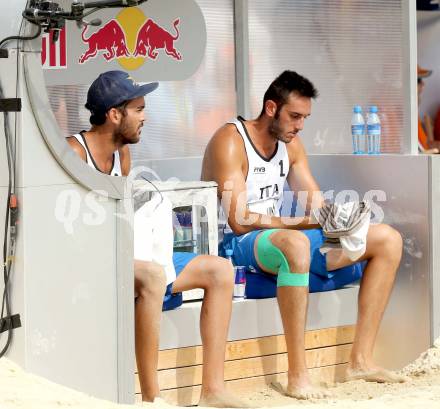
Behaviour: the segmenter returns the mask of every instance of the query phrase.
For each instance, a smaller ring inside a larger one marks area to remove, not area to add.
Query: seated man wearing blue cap
[[[174,282],[167,286],[163,267],[154,262],[135,260],[135,340],[137,365],[143,401],[153,401],[160,396],[157,377],[159,330],[163,299],[165,292],[169,296],[189,289],[200,288],[204,289],[204,298],[201,313],[200,328],[203,345],[203,369],[200,405],[219,407],[246,407],[244,403],[226,391],[224,381],[224,362],[226,342],[231,312],[233,285],[233,269],[229,262],[219,257],[214,256],[189,254],[175,267],[177,275]],[[90,166],[100,172],[114,176],[127,176],[130,170],[130,156],[128,145],[139,142],[141,130],[145,120],[144,108],[145,108],[144,96],[157,88],[158,83],[139,85],[126,73],[121,71],[110,71],[100,75],[92,84],[88,92],[86,108],[91,112],[91,129],[69,137],[67,141],[76,153]]]

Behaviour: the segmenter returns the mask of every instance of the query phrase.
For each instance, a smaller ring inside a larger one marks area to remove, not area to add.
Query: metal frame
[[[403,132],[403,154],[418,154],[418,140],[417,119],[418,115],[417,88],[417,76],[416,72],[417,58],[417,14],[415,1],[411,0],[402,0],[403,24],[402,31],[404,35],[402,39],[403,57],[404,70],[402,78],[404,82],[402,85],[405,103],[404,108],[404,116],[402,134]],[[409,79],[409,87],[405,81],[405,80]]]
[[[249,78],[249,35],[248,12],[248,0],[234,0],[234,19],[235,41],[235,64],[237,103],[237,114],[242,116],[247,119],[251,117]]]
[[[429,201],[430,209],[429,209],[431,221],[429,234],[430,236],[430,269],[431,273],[430,277],[431,289],[431,346],[440,335],[440,261],[437,256],[440,240],[440,232],[439,228],[440,220],[440,209],[437,205],[440,199],[440,157],[435,155],[429,157],[429,192],[430,196]]]
[[[135,330],[134,325],[135,321],[134,314],[134,290],[133,231],[131,226],[127,219],[118,216],[116,223],[116,266],[117,276],[116,280],[117,284],[117,355],[118,403],[134,403],[135,387],[132,375],[135,373]],[[126,210],[132,207],[132,198],[126,197],[121,200],[116,200],[116,210],[117,214],[124,214]]]

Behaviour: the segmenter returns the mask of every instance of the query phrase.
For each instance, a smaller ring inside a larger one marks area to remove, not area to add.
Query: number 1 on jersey
[[[280,160],[279,164],[280,166],[280,176],[282,177],[286,176],[283,170],[283,160]]]

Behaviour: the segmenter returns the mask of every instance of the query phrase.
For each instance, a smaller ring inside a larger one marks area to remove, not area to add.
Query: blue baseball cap
[[[155,90],[160,85],[156,82],[140,85],[124,71],[115,70],[103,73],[92,83],[88,91],[87,98],[87,102],[85,106],[92,114],[105,113],[112,108],[120,105],[125,102],[145,95]]]

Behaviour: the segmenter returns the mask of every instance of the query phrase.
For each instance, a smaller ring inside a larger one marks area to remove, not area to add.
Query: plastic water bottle
[[[353,151],[354,154],[365,154],[365,122],[362,113],[362,109],[359,105],[355,105],[353,109],[351,124]]]
[[[242,300],[245,298],[246,276],[246,267],[242,266],[234,266],[234,287],[233,296],[234,300]],[[232,256],[233,252],[232,249],[226,249],[225,254],[226,252],[226,257],[231,263],[233,266],[232,260]]]
[[[377,106],[372,105],[374,106],[370,106],[369,111],[367,117],[367,130],[368,150],[368,154],[380,154],[381,129],[381,125],[379,117],[377,113],[378,111]]]

